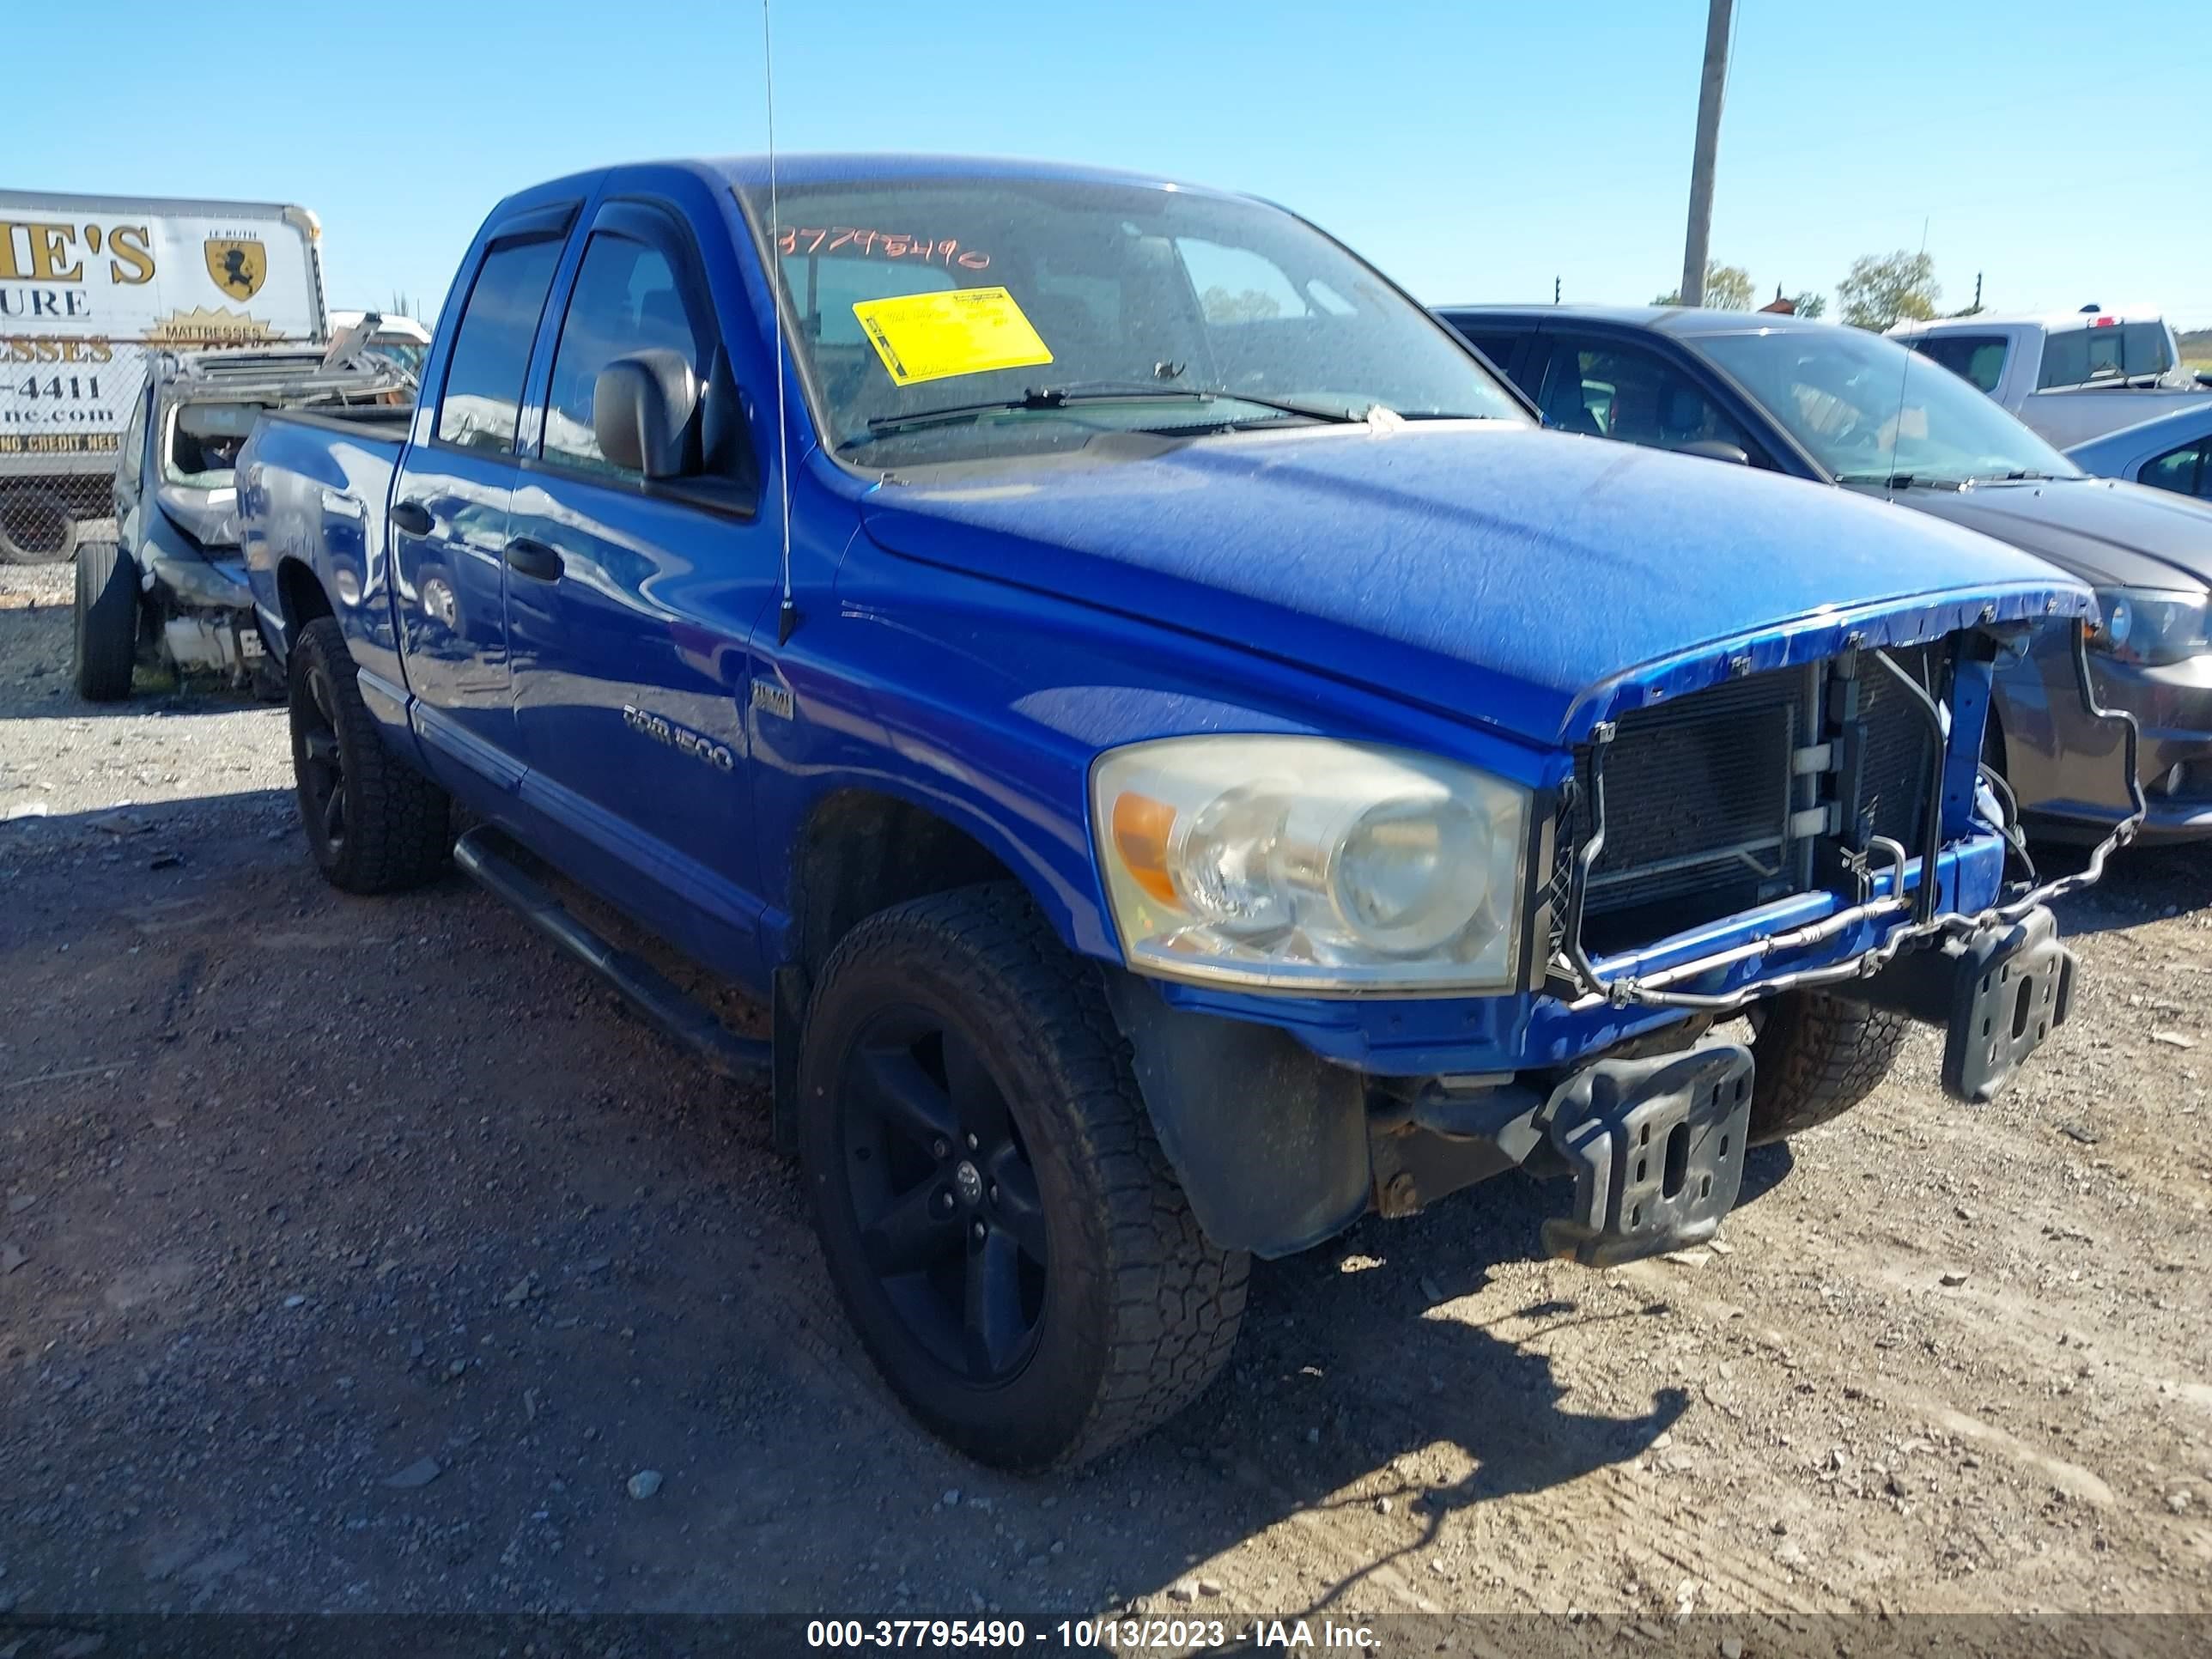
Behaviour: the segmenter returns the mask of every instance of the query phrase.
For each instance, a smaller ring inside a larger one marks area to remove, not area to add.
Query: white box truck
[[[329,335],[316,216],[299,205],[0,191],[0,558],[66,559],[76,546],[77,520],[110,515],[112,479],[124,430],[143,392],[148,351],[327,341]]]

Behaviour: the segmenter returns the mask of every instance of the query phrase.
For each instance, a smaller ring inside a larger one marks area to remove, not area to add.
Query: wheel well
[[[288,636],[295,638],[300,629],[314,619],[335,614],[317,576],[303,561],[289,557],[280,563],[277,574],[278,592]]]
[[[908,900],[975,884],[1011,878],[1007,866],[972,836],[927,810],[896,798],[865,790],[845,790],[828,797],[814,808],[802,837],[793,869],[794,905],[802,964],[810,977],[816,975],[844,933],[866,917]]]

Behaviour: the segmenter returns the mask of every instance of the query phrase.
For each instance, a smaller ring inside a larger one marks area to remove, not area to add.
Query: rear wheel
[[[1225,1362],[1243,1317],[1249,1257],[1216,1249],[1203,1237],[1157,1142],[1093,969],[1066,951],[1017,887],[966,889],[900,905],[863,922],[833,951],[811,1005],[800,1065],[801,1154],[830,1270],[861,1339],[888,1382],[925,1425],[980,1462],[1020,1469],[1082,1462],[1159,1424],[1200,1393]]]
[[[1759,1030],[1752,1046],[1756,1073],[1747,1138],[1754,1146],[1784,1139],[1833,1120],[1863,1100],[1890,1073],[1909,1024],[1905,1016],[1815,990],[1802,990],[1782,994],[1759,1005]]]
[[[136,563],[112,542],[94,542],[80,548],[75,563],[74,634],[74,678],[80,696],[91,702],[112,702],[127,697],[131,692],[138,631],[138,600]]]
[[[443,789],[408,766],[386,745],[359,692],[355,664],[336,620],[323,617],[301,628],[289,659],[289,721],[299,809],[314,859],[327,879],[343,890],[370,895],[421,885],[443,871],[451,852],[449,803]]]

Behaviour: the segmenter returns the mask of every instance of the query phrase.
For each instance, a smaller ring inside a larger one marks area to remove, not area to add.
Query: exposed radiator
[[[1792,834],[1793,815],[1837,799],[1834,776],[1793,776],[1792,751],[1841,738],[1826,713],[1833,664],[1826,663],[1755,674],[1623,716],[1604,763],[1606,838],[1584,896],[1584,944],[1599,953],[1649,941],[1806,890],[1814,879],[1814,834]],[[1924,710],[1868,655],[1859,661],[1857,723],[1863,735],[1857,795],[1838,812],[1918,854],[1936,750]],[[1592,829],[1592,754],[1587,748],[1578,757],[1576,806],[1564,822],[1553,888],[1555,927],[1564,921],[1571,860]],[[1890,653],[1925,686],[1940,647],[1926,645]]]

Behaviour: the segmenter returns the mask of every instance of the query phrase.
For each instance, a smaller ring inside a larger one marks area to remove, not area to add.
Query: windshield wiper
[[[1364,423],[1370,411],[1352,411],[1230,391],[1170,386],[1095,386],[1030,388],[1020,397],[945,406],[939,409],[870,417],[867,425],[870,437],[904,429],[975,420],[992,413],[1029,410],[1054,410],[1077,405],[1158,402],[1194,402],[1236,401],[1289,415],[1330,423]]]
[[[1924,476],[1909,472],[1877,473],[1846,473],[1836,475],[1838,484],[1876,484],[1891,490],[1902,490],[1917,488],[1937,489],[1957,489],[1962,480]]]

